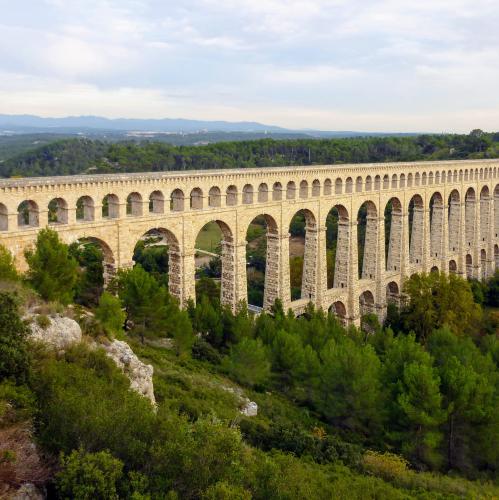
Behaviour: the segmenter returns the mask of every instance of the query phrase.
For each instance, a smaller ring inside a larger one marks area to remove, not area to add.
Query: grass
[[[199,233],[196,239],[196,248],[202,250],[215,253],[219,253],[217,250],[223,238],[222,232],[216,222],[210,222],[203,227]]]

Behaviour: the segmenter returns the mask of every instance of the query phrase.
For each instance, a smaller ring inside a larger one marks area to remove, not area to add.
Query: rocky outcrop
[[[63,351],[72,345],[82,340],[82,331],[80,325],[74,320],[70,318],[58,315],[51,317],[43,316],[43,322],[39,320],[40,316],[36,315],[30,317],[31,321],[29,325],[31,332],[31,339],[42,342],[59,351]]]
[[[30,483],[24,483],[12,496],[8,497],[11,500],[44,500],[45,496],[34,484]]]
[[[244,415],[250,417],[257,416],[258,412],[258,407],[257,403],[252,401],[244,395],[243,391],[238,387],[231,387],[222,385],[221,387],[224,391],[232,393],[236,396],[239,403],[239,411]]]
[[[156,404],[152,376],[153,378],[153,365],[147,365],[140,360],[126,342],[118,340],[114,340],[108,344],[102,346],[106,353],[124,373],[129,378],[131,389],[148,398],[154,406]]]

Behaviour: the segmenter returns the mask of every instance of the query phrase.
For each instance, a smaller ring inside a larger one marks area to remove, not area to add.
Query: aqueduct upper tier
[[[404,278],[418,271],[440,270],[478,278],[490,276],[499,265],[499,160],[455,161],[348,165],[99,175],[11,179],[0,181],[0,242],[12,252],[20,268],[25,268],[23,251],[33,244],[39,229],[46,226],[54,227],[64,241],[91,240],[101,244],[108,268],[131,266],[135,244],[148,230],[155,229],[163,233],[169,245],[169,289],[182,303],[195,296],[195,274],[194,251],[196,235],[207,222],[216,221],[222,230],[222,301],[232,306],[247,298],[246,277],[246,235],[248,226],[255,217],[263,214],[267,223],[267,261],[265,277],[264,307],[269,307],[277,297],[299,314],[309,301],[327,310],[331,308],[346,320],[357,321],[361,313],[372,311],[381,314],[389,300],[397,300]],[[305,214],[306,229],[301,300],[290,301],[289,230],[291,219],[299,211]],[[326,249],[326,219],[332,208],[337,208],[338,223],[334,268],[334,281],[328,289]],[[359,269],[358,213],[362,206],[366,214],[362,231],[362,261]],[[388,206],[390,214],[389,225],[386,216]]]

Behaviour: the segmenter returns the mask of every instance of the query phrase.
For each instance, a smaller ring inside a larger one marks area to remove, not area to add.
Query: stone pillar
[[[347,314],[348,322],[356,326],[360,326],[360,313],[358,291],[358,241],[357,236],[358,226],[358,222],[353,222],[350,227],[350,254],[348,278],[348,295]]]
[[[276,233],[272,233],[267,230],[266,264],[264,288],[264,293],[263,308],[268,311],[274,304],[276,299],[277,299],[281,296],[280,289],[281,248],[281,237]]]
[[[338,225],[337,245],[336,249],[334,274],[333,285],[334,288],[345,288],[348,286],[349,266],[349,262],[351,258],[350,245],[350,233],[351,223],[347,220],[343,221],[339,220]],[[358,274],[358,268],[354,271]]]
[[[424,208],[414,205],[413,212],[412,227],[410,241],[410,264],[421,267],[423,263],[423,252],[424,230]]]
[[[475,204],[475,209],[474,214],[475,218],[474,223],[474,230],[472,244],[473,254],[473,277],[479,280],[482,279],[481,260],[481,240],[480,235],[481,221],[481,217],[480,211]]]
[[[459,245],[458,268],[457,274],[466,279],[466,256],[468,247],[467,240],[466,213],[466,204],[467,203],[463,202],[460,207],[460,218]]]
[[[409,272],[410,255],[409,246],[409,217],[408,213],[403,212],[401,216],[402,225],[401,232],[402,236],[401,241],[401,285],[408,276]]]
[[[172,246],[174,245],[169,245],[168,258],[168,283],[169,293],[178,300],[179,304],[184,304],[183,285],[183,258],[179,249]],[[194,280],[194,275],[192,279]]]
[[[100,221],[103,219],[102,212],[102,204],[98,204],[93,207],[93,220],[96,221]]]
[[[459,252],[460,242],[462,230],[461,221],[461,206],[460,202],[451,199],[449,207],[448,224],[447,223],[448,233],[448,249],[449,253],[453,254]]]
[[[234,244],[232,242],[223,240],[221,244],[222,251],[221,256],[222,271],[221,280],[221,304],[230,306],[234,312],[237,304],[236,297],[236,277],[235,260],[236,260]]]
[[[493,200],[489,195],[487,198],[480,200],[480,247],[485,249],[486,253],[486,261],[484,269],[482,269],[482,276],[486,279],[494,273],[494,262],[495,258],[494,253],[493,208],[492,204]]]
[[[304,257],[301,292],[301,298],[309,300],[315,304],[317,299],[318,265],[318,232],[316,226],[307,226],[306,229],[305,242]]]
[[[193,248],[189,248],[189,250],[184,252],[180,257],[180,261],[182,269],[181,272],[181,277],[183,284],[183,289],[181,298],[182,300],[181,304],[185,306],[188,300],[191,299],[196,303],[195,282],[195,254]]]
[[[235,307],[241,302],[245,302],[247,305],[247,284],[246,261],[246,248],[247,242],[244,240],[234,246],[234,259],[235,264],[234,268],[235,278]]]
[[[18,213],[16,212],[9,212],[7,216],[7,228],[5,228],[9,231],[14,231],[18,230]]]
[[[432,209],[430,227],[430,245],[431,259],[442,259],[442,249],[444,218],[444,207],[439,201],[434,203]]]
[[[442,230],[441,247],[440,245],[441,251],[441,267],[440,265],[442,271],[447,273],[449,272],[448,257],[448,253],[449,230],[447,214],[449,209],[448,205],[444,204],[443,208],[442,221]]]
[[[378,218],[377,245],[377,254],[378,258],[376,260],[376,287],[374,301],[375,312],[380,322],[382,324],[386,316],[386,290],[384,285],[385,265],[385,222],[384,215]]]
[[[423,266],[422,270],[425,272],[429,272],[431,267],[430,253],[431,251],[431,238],[430,215],[430,210],[428,209],[423,210],[423,239],[422,243],[423,261]]]
[[[290,284],[290,271],[289,248],[289,232],[280,236],[281,242],[281,264],[280,283],[281,299],[284,311],[286,311],[290,306],[291,301]]]
[[[317,256],[318,261],[317,266],[317,291],[316,302],[315,304],[317,308],[325,308],[324,299],[324,295],[327,290],[327,256],[326,233],[326,227],[319,227],[317,230],[318,241],[317,239]],[[346,281],[344,286],[346,287]]]
[[[43,209],[45,210],[39,210],[38,213],[38,222],[37,226],[41,228],[44,228],[48,226],[48,210]],[[32,217],[30,212],[30,219]]]
[[[378,228],[378,220],[377,216],[371,215],[367,215],[366,220],[366,227],[364,245],[362,272],[362,279],[376,279],[377,255],[377,250],[378,244],[377,240]]]
[[[394,212],[392,208],[390,232],[389,239],[387,263],[386,264],[386,270],[390,272],[401,272],[402,265],[401,261],[402,251],[403,218],[402,212]],[[385,250],[383,247],[383,257],[385,254]]]
[[[73,225],[71,224],[76,224],[76,207],[70,207],[72,208],[68,208],[66,212],[67,216],[67,224]]]

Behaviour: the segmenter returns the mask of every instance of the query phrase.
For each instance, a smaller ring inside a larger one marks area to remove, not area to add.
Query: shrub
[[[108,292],[104,291],[100,297],[98,306],[95,311],[95,317],[101,324],[104,330],[110,338],[119,337],[123,335],[123,326],[125,321],[126,315],[122,308],[119,298]]]
[[[36,316],[36,322],[39,327],[45,330],[45,329],[49,327],[51,323],[50,319],[47,315],[43,314],[40,314]]]
[[[0,281],[14,281],[18,280],[19,276],[15,267],[14,259],[10,252],[2,245],[0,245]]]

